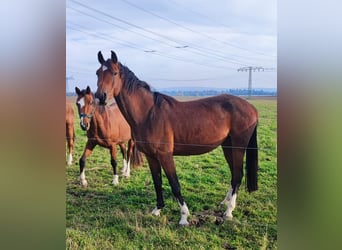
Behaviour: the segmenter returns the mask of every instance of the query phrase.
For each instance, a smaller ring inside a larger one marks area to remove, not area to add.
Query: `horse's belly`
[[[175,146],[174,149],[173,155],[179,155],[183,156],[188,155],[198,155],[206,153],[211,151],[217,147],[218,145],[214,146],[188,146],[184,147],[180,146]]]
[[[213,150],[223,143],[226,140],[228,132],[221,130],[220,132],[214,131],[210,131],[212,132],[203,134],[199,133],[194,133],[190,135],[188,134],[182,137],[180,135],[179,137],[175,136],[174,141],[174,155],[194,155],[203,154]]]

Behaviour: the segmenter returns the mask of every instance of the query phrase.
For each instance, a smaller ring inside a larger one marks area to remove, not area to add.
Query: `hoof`
[[[226,216],[226,215],[222,218],[225,220],[232,221],[233,220],[233,216]]]
[[[160,216],[160,210],[162,209],[158,209],[157,207],[153,209],[155,210],[152,211],[152,215],[156,216]]]
[[[179,225],[182,226],[189,226],[189,222],[186,220],[180,220]]]
[[[88,184],[86,180],[80,182],[81,186],[85,188],[86,186],[87,188]]]

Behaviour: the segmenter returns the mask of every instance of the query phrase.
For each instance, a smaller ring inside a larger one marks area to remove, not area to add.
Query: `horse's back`
[[[230,128],[238,128],[233,124],[239,124],[240,127],[248,126],[257,122],[258,116],[256,108],[245,99],[236,96],[225,94],[191,101],[183,102],[177,102],[173,110],[175,122],[180,118],[191,124],[195,124],[198,123],[198,126],[213,126],[220,123],[224,126],[223,124],[227,124]]]
[[[210,151],[220,145],[225,141],[229,134],[233,135],[237,135],[257,122],[257,111],[249,102],[241,98],[235,96],[223,94],[218,96],[203,98],[196,100],[181,102],[177,101],[169,102],[165,102],[158,108],[150,122],[155,125],[152,130],[146,129],[152,133],[147,137],[150,140],[156,140],[169,141],[173,142],[173,153],[176,155],[181,155],[202,154]]]

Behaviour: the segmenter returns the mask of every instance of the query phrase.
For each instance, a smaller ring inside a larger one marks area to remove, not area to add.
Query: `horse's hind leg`
[[[232,213],[236,206],[237,193],[241,184],[242,179],[243,175],[243,162],[244,156],[250,137],[249,131],[247,131],[238,137],[231,137],[231,153],[224,153],[231,157],[227,157],[233,160],[229,160],[232,164],[231,169],[232,177],[231,182],[231,186],[227,194],[228,201],[225,199],[227,205],[227,209],[224,214],[228,219],[232,219],[233,217]]]
[[[228,219],[232,219],[233,216],[232,213],[236,206],[236,200],[239,187],[240,187],[243,175],[243,165],[244,149],[236,148],[238,149],[233,149],[233,154],[232,152],[233,158],[233,168],[231,184],[230,188],[227,195],[228,196],[227,209],[225,213],[224,214]]]
[[[93,150],[96,145],[92,143],[88,140],[83,154],[79,161],[80,169],[80,184],[84,187],[85,187],[89,184],[88,183],[85,177],[85,173],[86,159],[89,155],[90,156]]]
[[[242,181],[243,173],[243,159],[250,140],[254,131],[255,126],[252,126],[247,130],[237,136],[231,136],[232,148],[232,161],[233,165],[231,169],[232,170],[231,191],[231,196],[228,202],[226,212],[223,214],[229,219],[233,219],[233,210],[235,209],[236,203],[237,194]],[[229,190],[228,195],[229,197],[230,195]]]
[[[118,177],[117,172],[116,165],[117,167],[116,156],[116,144],[112,145],[110,149],[111,157],[111,163],[113,171],[113,179],[112,184],[114,185],[118,185],[119,183],[119,175]]]
[[[229,135],[222,145],[222,149],[224,153],[225,158],[229,166],[231,174],[232,176],[233,171],[232,166],[233,168],[233,160],[232,145],[231,138]],[[228,205],[228,203],[232,196],[232,186],[230,183],[230,187],[228,189],[226,196],[222,202],[219,204],[224,205]]]

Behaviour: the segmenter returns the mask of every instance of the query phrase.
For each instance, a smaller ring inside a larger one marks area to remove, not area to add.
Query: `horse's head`
[[[120,66],[115,52],[111,51],[111,58],[106,60],[105,61],[102,54],[100,50],[98,53],[98,60],[101,66],[99,68],[96,72],[97,76],[97,84],[98,88],[94,96],[99,99],[100,105],[105,105],[108,100],[118,95],[121,90],[122,84],[122,80],[120,74]]]
[[[89,85],[85,90],[81,90],[77,87],[75,87],[76,95],[77,93],[77,98],[76,102],[80,119],[80,125],[83,130],[89,130],[90,126],[90,121],[93,115],[94,115],[95,109],[94,104],[95,106],[95,99],[93,94],[91,91]]]

